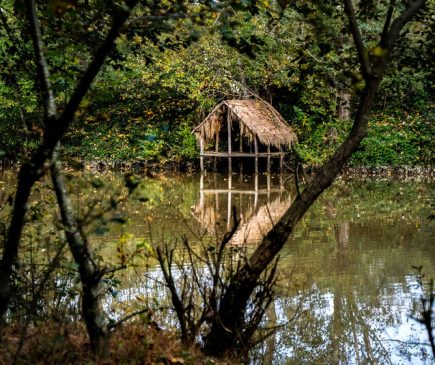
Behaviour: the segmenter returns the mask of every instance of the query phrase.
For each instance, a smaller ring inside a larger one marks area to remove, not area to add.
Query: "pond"
[[[341,178],[323,194],[300,222],[282,251],[279,263],[278,297],[266,312],[264,327],[277,327],[276,334],[265,341],[252,354],[252,363],[301,364],[359,364],[363,363],[430,364],[430,349],[425,328],[410,317],[416,315],[423,292],[417,284],[416,267],[421,267],[427,277],[435,278],[434,222],[433,217],[433,182],[424,179],[416,180]],[[294,182],[290,176],[268,175],[251,176],[209,174],[205,176],[181,174],[180,175],[144,177],[135,197],[118,207],[116,218],[127,217],[121,225],[96,222],[90,229],[92,243],[108,261],[117,262],[120,252],[120,243],[130,255],[138,246],[153,245],[162,241],[175,241],[183,235],[194,245],[199,241],[212,243],[230,229],[235,213],[242,221],[230,243],[232,247],[248,246],[248,250],[255,248],[262,236],[289,206],[296,193]],[[153,302],[168,302],[168,297],[161,284],[152,284],[160,275],[155,262],[146,265],[136,264],[134,268],[120,274],[121,283],[117,294],[107,300],[106,309],[116,316],[116,311],[131,302],[150,303],[149,295],[154,295]],[[93,204],[104,205],[104,198],[122,187],[122,174],[81,174],[73,173],[71,177],[76,206],[81,210]],[[10,175],[3,174],[0,195],[12,188]],[[168,326],[175,324],[173,317],[165,315]]]

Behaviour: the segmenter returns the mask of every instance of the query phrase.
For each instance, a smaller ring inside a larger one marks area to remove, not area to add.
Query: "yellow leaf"
[[[374,48],[371,53],[375,56],[378,57],[383,57],[387,55],[388,51],[388,50],[381,47],[382,46],[378,46]]]

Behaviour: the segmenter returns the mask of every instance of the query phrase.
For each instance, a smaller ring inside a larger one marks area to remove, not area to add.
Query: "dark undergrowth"
[[[217,364],[224,365],[232,363],[224,360],[217,360],[203,355],[198,347],[187,347],[182,344],[177,334],[159,329],[155,326],[137,322],[121,326],[111,335],[110,357],[103,361],[97,361],[91,352],[87,334],[85,328],[79,324],[71,325],[51,323],[45,323],[35,327],[29,327],[26,333],[22,347],[17,357],[17,349],[19,348],[23,330],[17,326],[8,326],[5,331],[3,344],[0,348],[0,364],[61,364],[65,365],[72,364],[160,364],[164,365],[179,364]]]

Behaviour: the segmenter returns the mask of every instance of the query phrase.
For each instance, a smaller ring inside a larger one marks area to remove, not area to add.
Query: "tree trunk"
[[[278,222],[266,236],[245,265],[236,273],[230,283],[220,304],[217,318],[213,323],[210,331],[205,340],[205,352],[217,356],[234,352],[236,349],[232,348],[234,342],[233,338],[239,328],[243,328],[244,317],[248,301],[256,286],[261,274],[282,248],[298,222],[321,193],[331,184],[353,152],[357,149],[361,141],[367,133],[368,115],[374,100],[374,96],[380,82],[379,78],[371,77],[361,99],[360,106],[357,112],[353,128],[349,136],[330,159],[323,165],[306,189],[300,194]]]
[[[303,192],[297,196],[293,203],[263,240],[246,263],[233,275],[220,303],[218,311],[204,342],[204,348],[207,353],[217,356],[228,354],[233,355],[237,352],[235,337],[239,334],[244,324],[248,301],[258,283],[259,277],[282,248],[297,223],[322,192],[331,185],[343,166],[357,149],[360,143],[367,133],[368,125],[368,119],[375,95],[385,70],[386,64],[401,30],[425,4],[425,0],[418,0],[408,3],[400,15],[391,23],[391,17],[394,10],[394,2],[390,3],[381,36],[380,47],[382,51],[382,56],[370,55],[363,43],[363,39],[358,26],[352,0],[344,0],[344,9],[349,21],[349,25],[358,55],[362,72],[366,85],[362,94],[350,134],[338,148],[334,154],[319,170]]]
[[[83,290],[82,299],[82,315],[85,322],[90,339],[91,348],[93,352],[99,359],[107,357],[109,353],[109,335],[106,317],[101,305],[100,296],[101,296],[100,283],[101,276],[98,266],[93,260],[86,240],[81,233],[75,218],[72,205],[68,195],[64,181],[60,161],[56,159],[52,162],[51,172],[52,180],[57,199],[68,244],[75,261],[78,265]]]
[[[13,210],[7,238],[3,251],[3,254],[0,267],[0,329],[2,328],[5,320],[5,315],[9,304],[10,288],[10,279],[17,255],[18,251],[18,244],[25,221],[25,215],[28,209],[28,205],[27,205],[32,186],[36,180],[35,176],[36,174],[29,163],[25,163],[21,169],[18,178],[18,185],[15,197]],[[12,244],[7,243],[12,242]]]
[[[351,95],[347,92],[343,90],[339,93],[338,102],[338,108],[337,115],[340,120],[350,120],[350,109],[351,105],[350,103],[351,99]]]

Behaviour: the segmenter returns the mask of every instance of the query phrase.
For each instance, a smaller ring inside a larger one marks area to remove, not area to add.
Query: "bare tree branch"
[[[165,250],[163,254],[161,247],[157,247],[157,258],[163,273],[165,280],[166,285],[168,288],[171,294],[172,303],[176,313],[179,321],[182,340],[185,341],[189,338],[186,321],[185,314],[185,308],[181,299],[176,289],[171,268],[173,255],[173,250],[170,250],[166,245]]]
[[[417,12],[423,8],[426,4],[426,0],[409,0],[405,9],[392,23],[387,39],[386,37],[386,48],[392,48],[396,41],[401,31],[406,24],[414,17]]]
[[[147,308],[145,309],[139,310],[132,313],[122,318],[118,321],[114,323],[113,323],[108,326],[109,330],[113,330],[114,329],[125,322],[134,317],[141,314],[145,313],[149,313],[151,311]]]
[[[388,33],[394,9],[395,4],[395,0],[390,0],[390,3],[388,8],[386,17],[383,29],[381,36],[381,41],[380,43],[382,48],[386,49],[387,47],[387,43]]]
[[[354,41],[357,51],[364,78],[366,79],[370,76],[371,72],[371,68],[367,50],[364,45],[360,31],[358,26],[356,17],[354,9],[352,4],[352,0],[344,0],[344,8],[348,18],[350,28]]]
[[[35,0],[27,0],[26,2],[28,18],[29,19],[31,34],[37,67],[37,72],[43,95],[44,110],[45,116],[45,121],[52,122],[56,115],[56,108],[53,91],[51,85],[48,66],[43,51],[42,35],[38,18],[36,12]]]

